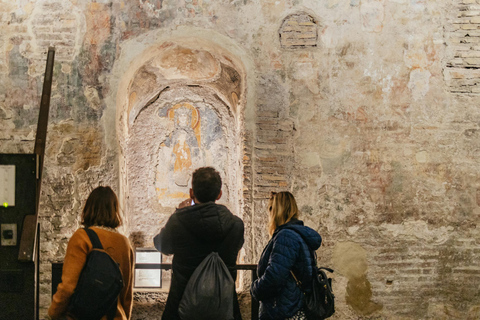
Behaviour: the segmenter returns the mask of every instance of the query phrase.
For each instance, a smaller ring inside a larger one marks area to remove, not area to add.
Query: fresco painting
[[[159,150],[155,153],[157,157],[155,179],[155,184],[158,200],[163,206],[176,206],[181,199],[189,197],[189,192],[191,175],[196,168],[208,165],[214,166],[222,172],[226,157],[225,146],[226,144],[222,128],[217,114],[211,110],[210,106],[203,103],[181,102],[160,107],[157,113],[159,118],[167,118],[174,123],[172,132],[160,145]]]

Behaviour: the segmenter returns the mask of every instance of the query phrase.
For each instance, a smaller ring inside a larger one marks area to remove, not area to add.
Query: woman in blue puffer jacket
[[[317,250],[321,244],[321,237],[315,230],[303,225],[302,221],[298,219],[299,212],[293,195],[289,192],[272,193],[268,205],[269,215],[268,230],[272,237],[263,252],[257,267],[258,279],[251,285],[251,294],[260,304],[259,316],[260,320],[271,320],[306,319],[303,309],[303,291],[309,291],[308,284],[311,284],[312,274],[312,264],[311,251]],[[302,284],[307,284],[300,289],[295,278]]]

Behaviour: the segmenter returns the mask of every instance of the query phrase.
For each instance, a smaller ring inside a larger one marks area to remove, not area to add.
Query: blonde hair
[[[278,193],[272,192],[269,200],[268,207],[269,215],[268,230],[271,237],[276,229],[276,228],[288,222],[293,219],[297,219],[299,214],[296,202],[294,196],[290,192],[284,191],[286,192],[280,192]]]

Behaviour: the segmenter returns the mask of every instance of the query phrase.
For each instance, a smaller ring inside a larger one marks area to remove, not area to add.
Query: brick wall
[[[480,93],[480,2],[473,0],[461,0],[456,3],[453,9],[450,24],[446,26],[447,36],[446,43],[451,53],[452,58],[447,63],[445,73],[445,78],[449,91],[453,93],[467,93],[476,94]]]
[[[452,317],[462,317],[461,312],[472,312],[480,282],[480,268],[477,263],[480,253],[477,240],[471,239],[461,239],[454,241],[448,241],[441,245],[426,241],[422,243],[415,241],[404,241],[400,244],[396,241],[379,244],[371,248],[369,254],[373,258],[370,262],[370,280],[378,301],[388,308],[394,307],[396,315],[408,318],[414,318],[418,314],[429,314],[433,317],[441,318],[443,310],[450,310]],[[471,297],[461,301],[452,297]]]

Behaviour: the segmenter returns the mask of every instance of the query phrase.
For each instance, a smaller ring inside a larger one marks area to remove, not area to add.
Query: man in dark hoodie
[[[154,239],[154,245],[161,253],[169,255],[173,253],[171,285],[164,312],[161,320],[179,320],[178,307],[188,281],[194,271],[207,255],[213,251],[217,251],[228,268],[234,281],[236,280],[236,262],[238,253],[244,242],[244,225],[242,220],[233,214],[225,206],[214,203],[222,196],[221,187],[222,183],[219,173],[212,167],[203,167],[196,170],[192,176],[192,187],[190,191],[190,198],[180,203],[179,207],[171,216],[162,230]],[[237,297],[235,292],[232,297],[234,301],[234,320],[241,319]]]

